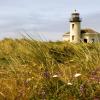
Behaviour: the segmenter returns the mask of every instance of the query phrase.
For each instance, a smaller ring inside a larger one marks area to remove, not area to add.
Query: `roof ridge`
[[[98,32],[97,32],[94,30],[90,28],[84,28],[86,29],[81,29],[81,32],[84,33],[100,33]]]

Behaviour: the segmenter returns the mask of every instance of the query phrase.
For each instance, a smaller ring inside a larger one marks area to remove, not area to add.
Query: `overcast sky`
[[[100,32],[100,27],[99,29],[100,23],[100,0],[0,0],[0,39],[4,38],[5,37],[16,37],[20,34],[23,33],[23,34],[27,32],[27,33],[31,33],[34,37],[39,37],[39,34],[42,34],[44,38],[48,39],[55,40],[61,39],[61,37],[65,32],[69,31],[69,18],[71,13],[76,9],[80,12],[82,20],[82,27],[85,28],[92,28]]]

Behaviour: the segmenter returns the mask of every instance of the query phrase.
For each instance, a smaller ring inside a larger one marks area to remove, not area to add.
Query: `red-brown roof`
[[[83,34],[87,33],[88,34],[100,34],[92,29],[88,28],[85,29],[82,29],[81,32]]]

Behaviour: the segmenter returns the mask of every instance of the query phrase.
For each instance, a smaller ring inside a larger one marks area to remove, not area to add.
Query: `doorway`
[[[87,39],[84,39],[84,43],[87,43]]]

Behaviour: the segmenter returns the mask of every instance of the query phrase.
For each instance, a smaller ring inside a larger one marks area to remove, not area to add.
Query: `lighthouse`
[[[95,31],[96,30],[94,30],[90,28],[81,29],[81,21],[80,14],[75,10],[71,15],[71,17],[69,21],[70,27],[70,32],[68,32],[64,33],[63,37],[63,41],[66,41],[74,43],[82,43],[80,42],[85,43],[95,43],[100,42],[100,33]]]
[[[69,23],[70,21],[70,42],[75,43],[80,43],[81,37],[81,20],[80,15],[75,9],[74,13],[71,14],[71,17]]]

